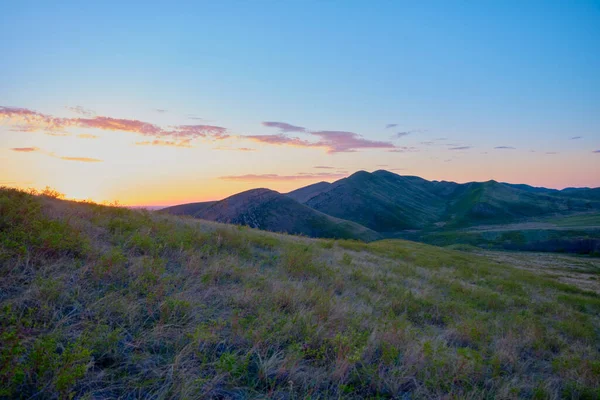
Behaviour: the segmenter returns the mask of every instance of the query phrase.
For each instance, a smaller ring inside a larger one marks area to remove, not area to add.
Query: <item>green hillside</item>
[[[322,213],[306,206],[280,193],[267,189],[253,189],[227,198],[218,202],[198,203],[177,206],[162,210],[164,212],[189,215],[206,220],[235,224],[245,225],[255,228],[277,232],[306,235],[312,237],[351,239],[370,241],[382,238],[379,234],[365,227],[349,221],[345,221]]]
[[[324,213],[340,218],[353,221],[379,232],[388,232],[406,229],[416,229],[437,221],[445,210],[445,201],[430,191],[427,186],[429,182],[417,177],[406,177],[384,171],[377,171],[373,173],[360,171],[348,177],[334,183],[332,188],[309,199],[305,204]]]
[[[546,263],[498,254],[488,257],[399,240],[378,241],[368,244],[352,241],[303,238],[152,212],[62,201],[2,188],[0,198],[0,398],[129,398],[176,399],[201,398],[354,399],[369,398],[444,399],[485,398],[600,398],[600,298],[597,283],[600,267],[597,260],[560,257],[547,274]]]

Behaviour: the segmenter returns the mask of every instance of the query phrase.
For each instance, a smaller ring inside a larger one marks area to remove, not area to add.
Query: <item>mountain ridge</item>
[[[315,237],[334,237],[341,234],[345,237],[369,241],[384,237],[399,237],[419,231],[426,237],[433,232],[447,232],[485,225],[498,225],[531,222],[554,216],[560,217],[582,213],[600,213],[600,188],[568,188],[560,190],[494,181],[460,183],[445,181],[430,181],[417,176],[400,175],[383,169],[370,172],[362,170],[333,182],[320,182],[302,187],[284,194],[262,188],[239,193],[217,202],[189,203],[166,208],[163,212],[188,215],[198,218],[245,225],[267,230],[292,233],[299,233]],[[420,240],[421,235],[410,239]]]

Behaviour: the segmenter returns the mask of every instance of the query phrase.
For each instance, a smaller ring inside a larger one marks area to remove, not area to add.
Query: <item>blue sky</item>
[[[447,163],[432,167],[429,158],[456,159],[455,153],[427,150],[427,156],[391,160],[379,150],[360,150],[355,154],[331,155],[315,149],[301,157],[322,164],[334,157],[343,157],[343,169],[375,169],[378,159],[432,179],[445,179],[462,180],[483,180],[485,176],[468,173],[469,167],[480,170],[481,158],[469,153],[489,153],[489,178],[518,180],[513,172],[502,173],[501,164],[507,157],[493,153],[495,146],[515,147],[510,159],[525,164],[535,153],[541,169],[548,163],[537,154],[558,153],[553,165],[576,163],[560,180],[523,176],[522,182],[549,186],[600,185],[600,141],[600,1],[479,1],[408,2],[396,1],[350,1],[88,2],[15,2],[5,3],[0,18],[0,51],[5,61],[0,64],[0,106],[24,108],[55,116],[67,116],[65,107],[82,106],[104,116],[139,120],[161,125],[188,124],[190,115],[201,117],[207,124],[223,126],[234,135],[266,135],[279,133],[260,124],[265,121],[280,121],[317,131],[352,131],[372,141],[388,141],[393,133],[411,131],[395,145],[423,149],[422,143],[445,137],[458,147],[470,147],[459,167],[449,167]],[[225,157],[226,175],[233,175],[232,162],[243,172],[267,174],[287,169],[277,160],[269,164],[261,157],[247,161],[232,155]],[[0,138],[12,146],[20,145],[8,123],[0,127]],[[310,167],[291,157],[296,173]],[[279,151],[288,151],[287,146],[278,146]],[[398,124],[386,130],[386,124]]]

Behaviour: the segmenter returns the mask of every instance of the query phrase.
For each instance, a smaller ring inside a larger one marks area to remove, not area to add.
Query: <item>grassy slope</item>
[[[74,396],[92,398],[185,398],[204,397],[343,398],[387,397],[598,398],[600,374],[600,295],[568,284],[534,269],[522,270],[487,257],[397,240],[370,243],[308,239],[159,214],[94,205],[68,203],[5,189],[0,191],[0,397],[45,398]]]
[[[445,201],[430,191],[426,181],[417,177],[405,177],[385,171],[377,171],[373,173],[360,171],[348,177],[335,182],[334,187],[309,199],[306,204],[315,209],[333,216],[358,223],[378,232],[390,232],[405,229],[413,229],[422,227],[438,220],[445,208]]]

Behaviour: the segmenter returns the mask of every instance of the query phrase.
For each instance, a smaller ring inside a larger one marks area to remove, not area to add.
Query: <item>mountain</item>
[[[194,203],[166,208],[161,211],[173,214],[186,214],[202,219],[226,223],[245,225],[255,228],[277,232],[284,232],[292,234],[300,234],[312,237],[339,238],[355,239],[370,241],[382,238],[379,234],[365,227],[350,221],[345,221],[322,213],[298,202],[291,198],[272,190],[262,188],[251,190],[234,195],[218,202],[204,203]]]
[[[305,203],[313,197],[328,190],[334,186],[331,183],[323,181],[300,188],[286,194],[289,197],[301,203]]]
[[[218,201],[208,201],[206,202],[200,202],[183,204],[164,208],[161,209],[161,211],[166,211],[170,214],[175,215],[184,215],[195,216],[216,203]]]
[[[450,202],[446,214],[447,222],[452,226],[471,226],[481,224],[507,223],[529,218],[539,217],[545,215],[565,213],[580,211],[589,211],[593,209],[600,209],[600,203],[578,198],[572,198],[550,190],[543,191],[538,188],[524,188],[519,185],[513,185],[501,183],[494,181],[466,183],[457,188],[449,198]]]
[[[235,195],[219,202],[195,203],[170,207],[163,211],[175,214],[186,214],[203,219],[247,225],[267,230],[302,234],[314,237],[337,237],[373,240],[382,237],[400,237],[444,245],[465,242],[504,248],[581,249],[586,252],[588,240],[595,238],[597,226],[595,216],[600,214],[600,188],[570,188],[562,190],[533,187],[528,185],[503,183],[495,181],[460,183],[441,181],[429,181],[416,176],[403,176],[383,170],[373,172],[359,171],[346,178],[331,183],[321,182],[297,189],[284,195],[267,189],[257,189]],[[490,233],[489,225],[497,227],[495,234],[476,232],[468,234],[477,238],[464,239],[467,233],[461,231],[483,227]],[[542,231],[525,235],[507,234],[506,229],[515,232],[534,228]],[[573,216],[569,221],[584,224],[578,227],[570,223],[567,227],[561,217]]]
[[[408,176],[402,176],[385,171],[377,171],[373,173],[360,171],[348,177],[335,182],[327,189],[305,201],[306,205],[317,210],[336,217],[353,221],[379,232],[387,232],[408,229],[417,229],[438,220],[445,210],[445,201],[439,196],[432,192],[430,182],[418,177]]]

